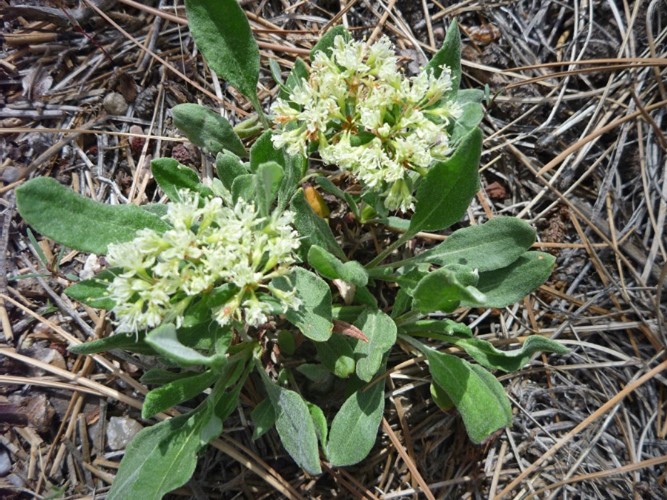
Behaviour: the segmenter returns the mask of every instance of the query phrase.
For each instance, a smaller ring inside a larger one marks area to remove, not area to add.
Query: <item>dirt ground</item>
[[[521,303],[503,310],[460,310],[456,318],[473,326],[476,335],[502,346],[536,332],[561,341],[571,349],[568,355],[538,356],[522,371],[499,377],[513,402],[514,423],[479,446],[471,444],[456,413],[444,413],[430,400],[427,369],[397,346],[390,356],[385,416],[375,448],[362,464],[309,477],[289,459],[273,431],[253,442],[249,413],[258,401],[252,383],[242,397],[243,405],[226,423],[223,435],[203,454],[193,480],[170,496],[200,498],[399,498],[665,498],[667,494],[667,400],[666,379],[667,213],[667,90],[667,4],[662,0],[488,1],[242,0],[263,55],[260,97],[267,108],[278,89],[268,70],[268,59],[275,59],[286,74],[296,57],[306,58],[310,47],[327,28],[343,23],[359,38],[374,39],[387,33],[399,48],[406,73],[415,72],[442,43],[447,25],[456,17],[463,37],[464,87],[488,88],[481,169],[482,186],[462,225],[500,215],[516,215],[538,228],[537,248],[557,255],[557,267],[548,282]],[[67,353],[68,344],[89,339],[108,328],[103,313],[67,299],[62,290],[83,272],[97,270],[104,263],[61,247],[31,232],[16,213],[13,189],[32,176],[49,176],[96,200],[117,204],[153,202],[162,199],[148,168],[150,159],[169,155],[211,177],[212,159],[184,141],[171,124],[170,107],[193,101],[221,110],[234,123],[251,113],[250,104],[209,70],[190,38],[182,1],[83,0],[79,1],[0,0],[3,45],[0,54],[0,159],[2,227],[0,247],[0,498],[104,498],[126,445],[109,433],[109,426],[144,427],[139,408],[146,389],[138,380],[150,360],[117,353],[80,358]],[[392,235],[379,228],[355,227],[349,238],[385,244]],[[347,221],[345,208],[332,205],[331,225],[339,228]],[[423,238],[416,245],[433,245],[433,239]]]

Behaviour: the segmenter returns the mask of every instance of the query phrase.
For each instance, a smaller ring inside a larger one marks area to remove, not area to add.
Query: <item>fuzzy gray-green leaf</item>
[[[379,381],[372,386],[355,392],[346,400],[334,418],[329,435],[329,442],[327,452],[328,457],[332,465],[339,466],[355,465],[366,457],[376,442],[378,430],[384,409],[384,381]]]
[[[199,50],[201,51],[212,70],[227,81],[252,101],[257,101],[256,89],[259,76],[259,50],[246,17],[236,0],[186,0],[185,4],[190,30]]]
[[[569,352],[569,349],[563,345],[550,339],[536,335],[528,337],[519,350],[502,351],[495,348],[490,342],[477,338],[453,338],[450,342],[463,349],[476,361],[487,369],[496,369],[508,372],[516,371],[522,368],[536,352],[545,352],[563,354]]]
[[[480,443],[494,432],[511,424],[512,414],[510,404],[502,386],[493,375],[480,366],[472,364],[455,356],[439,352],[429,348],[423,348],[429,363],[429,367],[434,383],[444,390],[455,405],[460,413],[470,439],[475,443]]]
[[[159,217],[135,205],[108,205],[86,198],[63,186],[53,179],[44,176],[33,179],[16,189],[16,195],[18,211],[27,223],[43,235],[67,247],[89,253],[106,254],[109,244],[125,242],[134,239],[137,231],[145,228],[152,229],[160,233],[169,229],[169,225]]]
[[[546,281],[552,272],[555,259],[551,254],[535,251],[526,252],[518,259],[506,267],[488,272],[480,273],[479,281],[476,287],[484,296],[484,300],[475,300],[463,299],[460,305],[474,307],[490,307],[499,308],[508,306],[517,302],[530,293]]]
[[[172,108],[174,124],[193,143],[205,149],[214,155],[227,149],[241,158],[247,155],[243,144],[228,121],[218,113],[194,103],[183,103]]]
[[[419,231],[445,229],[461,219],[465,212],[471,200],[479,188],[478,166],[481,154],[482,136],[480,129],[475,129],[464,137],[452,156],[446,161],[439,162],[430,168],[417,190],[415,212],[410,223],[410,232],[415,233]]]

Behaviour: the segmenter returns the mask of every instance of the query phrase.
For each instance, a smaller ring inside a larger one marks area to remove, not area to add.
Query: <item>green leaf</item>
[[[136,335],[132,334],[128,335],[123,333],[119,333],[113,335],[69,347],[68,350],[74,354],[81,355],[86,355],[106,352],[115,349],[120,349],[143,354],[154,355],[155,353],[151,346],[146,343],[143,334]]]
[[[535,242],[535,230],[526,222],[513,217],[495,217],[484,224],[472,226],[455,231],[442,243],[411,259],[401,262],[411,264],[425,262],[445,266],[453,264],[465,265],[480,272],[484,272],[505,267],[517,260]]]
[[[164,324],[149,332],[146,338],[146,342],[156,351],[168,359],[182,366],[202,365],[207,366],[221,366],[226,360],[226,352],[220,352],[210,356],[206,356],[194,349],[183,344],[178,338],[175,326],[170,324]],[[229,333],[229,340],[231,340],[231,330]]]
[[[96,275],[94,278],[81,281],[70,286],[64,291],[67,296],[73,299],[92,307],[101,309],[110,310],[114,307],[115,303],[109,296],[108,289],[109,284],[112,282],[116,275],[115,271],[110,268]]]
[[[137,434],[128,446],[107,498],[111,500],[124,500],[134,498],[145,500],[161,499],[164,495],[186,483],[194,472],[197,462],[197,453],[201,447],[200,434],[202,428],[211,417],[210,412],[197,411],[193,413],[173,418],[144,429]]]
[[[468,326],[450,319],[444,319],[440,320],[432,319],[424,319],[412,323],[401,325],[401,331],[410,334],[418,336],[430,336],[434,334],[439,338],[443,338],[443,336],[447,336],[446,341],[451,341],[450,336],[463,337],[472,337],[472,331]]]
[[[295,214],[294,225],[302,239],[300,250],[302,254],[303,260],[306,260],[308,249],[313,245],[318,245],[341,260],[346,258],[342,250],[336,241],[327,222],[316,214],[314,212],[306,200],[302,189],[299,189],[291,200],[291,207]]]
[[[279,97],[285,100],[289,100],[289,93],[303,80],[307,80],[309,76],[309,72],[308,68],[302,59],[298,58],[295,61],[291,71],[284,86],[280,89]]]
[[[482,136],[480,129],[475,129],[463,138],[459,146],[448,160],[437,163],[431,167],[417,190],[415,212],[410,223],[410,231],[414,233],[425,230],[438,230],[447,228],[459,220],[464,214],[472,198],[479,188],[478,166],[481,154]]]
[[[351,35],[344,26],[340,25],[332,28],[323,35],[315,46],[311,49],[310,56],[311,61],[315,60],[315,55],[319,52],[323,52],[328,56],[330,56],[332,51],[335,37],[339,35],[343,37],[344,41],[348,42],[351,38]]]
[[[272,132],[271,130],[267,130],[255,141],[250,150],[250,168],[253,173],[256,172],[261,164],[272,161],[277,162],[281,167],[285,167],[285,161],[282,151],[274,148],[271,140]]]
[[[219,178],[225,187],[230,191],[232,190],[233,181],[239,176],[249,173],[239,157],[232,153],[225,151],[226,152],[219,153],[216,158],[216,171]]]
[[[297,366],[295,369],[310,381],[320,386],[328,383],[332,378],[331,371],[322,364],[314,364],[304,363]],[[315,345],[325,344],[329,341],[322,343],[315,343]],[[350,373],[354,373],[354,364],[352,368]],[[330,337],[335,339],[335,336]]]
[[[286,318],[302,332],[306,337],[319,342],[327,340],[331,335],[333,327],[332,320],[332,299],[330,289],[326,282],[314,274],[298,266],[286,276],[276,278],[271,283],[275,288],[289,293],[295,290],[297,297],[302,301],[298,310],[289,309],[286,313]]]
[[[444,411],[448,411],[455,407],[455,406],[451,399],[447,394],[447,392],[438,385],[434,383],[430,383],[430,390],[431,396],[433,400],[440,409]]]
[[[460,85],[461,75],[461,41],[458,26],[454,19],[448,29],[442,46],[425,67],[424,71],[432,70],[435,77],[439,77],[442,72],[442,65],[446,66],[451,70],[452,88],[452,94],[456,94]]]
[[[328,433],[328,424],[325,415],[320,407],[310,402],[306,402],[308,408],[315,427],[316,434],[322,446],[325,447],[327,443]]]
[[[314,344],[319,358],[324,366],[339,378],[347,378],[355,372],[355,366],[354,353],[349,341],[346,337],[339,335],[332,335],[329,339],[323,342],[317,342]]]
[[[223,151],[227,150],[243,158],[247,153],[243,144],[228,121],[218,113],[197,104],[186,103],[175,106],[172,110],[174,125],[193,143],[205,149],[214,155]]]
[[[142,384],[149,385],[161,385],[169,383],[182,378],[186,378],[192,375],[192,372],[185,372],[181,371],[177,372],[170,371],[162,368],[150,368],[141,376],[140,381]]]
[[[270,161],[261,164],[257,169],[255,176],[255,199],[261,215],[267,217],[271,212],[271,206],[277,194],[281,182],[284,176],[283,168],[276,161]]]
[[[244,174],[236,177],[233,182],[231,191],[234,202],[238,201],[240,199],[244,200],[247,202],[255,202],[255,174]]]
[[[423,277],[414,289],[413,296],[413,307],[417,310],[424,313],[437,311],[448,312],[454,311],[462,301],[467,300],[484,301],[485,297],[475,287],[478,277],[477,273],[468,267],[451,265],[432,272]]]
[[[275,425],[276,415],[272,404],[270,398],[266,398],[256,406],[251,412],[251,416],[254,426],[252,437],[253,441],[258,439],[267,432]]]
[[[177,404],[187,401],[199,395],[213,383],[220,375],[212,370],[209,370],[202,373],[192,374],[187,377],[177,379],[148,392],[145,397],[142,409],[142,418],[147,419],[162,411],[166,410]]]
[[[160,158],[151,161],[151,171],[157,183],[167,196],[173,201],[182,201],[178,191],[184,189],[189,191],[198,192],[206,196],[212,196],[212,191],[201,183],[198,174],[192,169],[171,158]]]
[[[422,351],[427,357],[433,382],[442,388],[456,406],[462,418],[470,439],[475,443],[480,443],[497,430],[511,424],[512,416],[510,404],[502,386],[493,375],[480,366],[472,364],[455,356],[439,352],[423,346]]]
[[[293,156],[286,153],[284,149],[282,151],[284,158],[284,167],[285,175],[278,191],[278,197],[277,208],[281,213],[285,209],[297,190],[305,175],[307,168],[307,161],[305,157],[299,155]]]
[[[354,349],[354,354],[356,362],[356,373],[359,378],[367,383],[374,377],[380,368],[384,354],[392,348],[396,341],[397,333],[397,327],[393,320],[386,314],[378,310],[365,310],[358,318],[354,325],[358,328],[363,331],[368,338],[368,342],[357,340]]]
[[[475,128],[477,127],[484,117],[484,111],[482,105],[477,102],[466,102],[461,105],[461,114],[457,118],[453,120],[453,124],[450,135],[450,144],[455,145],[466,135]]]
[[[43,235],[67,247],[88,253],[105,254],[109,244],[131,241],[139,229],[149,228],[161,233],[169,229],[169,225],[158,217],[135,205],[109,205],[97,202],[79,195],[50,178],[39,177],[29,181],[16,189],[17,209],[26,222]]]
[[[295,392],[281,387],[271,382],[263,372],[262,378],[276,415],[275,427],[286,450],[298,465],[310,474],[316,475],[321,473],[318,445],[318,440],[315,427],[307,405],[303,398]]]
[[[546,253],[534,251],[526,252],[518,259],[507,267],[479,274],[479,281],[476,287],[485,296],[484,300],[476,299],[472,300],[468,299],[462,300],[461,305],[472,307],[488,307],[501,308],[515,303],[529,294],[548,279],[553,269],[555,257]]]
[[[529,336],[519,349],[508,351],[502,351],[495,348],[490,342],[477,338],[451,339],[450,342],[461,348],[476,361],[481,365],[489,369],[496,369],[508,372],[516,371],[520,369],[529,361],[531,356],[538,352],[547,352],[561,354],[569,352],[568,348],[558,342],[539,336]]]
[[[330,279],[340,279],[360,287],[365,286],[368,282],[368,274],[363,266],[359,263],[355,261],[343,262],[328,251],[317,245],[312,245],[308,252],[308,263],[323,276]]]
[[[384,410],[384,383],[381,381],[364,390],[357,391],[348,398],[334,418],[329,435],[327,454],[330,462],[335,466],[344,466],[356,464],[365,458],[369,453],[376,441],[378,430]]]
[[[274,59],[269,59],[269,67],[273,78],[276,84],[283,87],[284,83],[282,76],[282,71],[280,66],[278,62]]]
[[[211,69],[217,74],[226,80],[253,102],[258,102],[256,89],[259,76],[259,50],[246,17],[236,0],[186,0],[185,4],[190,30],[198,48],[202,53]]]

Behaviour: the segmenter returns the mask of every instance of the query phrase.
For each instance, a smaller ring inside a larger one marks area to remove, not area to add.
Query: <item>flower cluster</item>
[[[132,332],[155,327],[164,321],[182,322],[185,311],[195,298],[200,299],[221,285],[230,285],[235,294],[226,302],[212,310],[213,318],[223,326],[235,320],[254,326],[266,323],[268,315],[275,311],[276,298],[281,312],[299,307],[300,303],[294,293],[278,290],[271,286],[270,280],[286,274],[296,259],[295,252],[300,244],[298,235],[291,225],[294,215],[289,211],[270,217],[260,217],[253,204],[239,199],[233,207],[227,206],[221,197],[200,199],[199,194],[183,191],[180,194],[181,201],[169,204],[165,218],[173,227],[161,235],[150,229],[140,230],[133,241],[109,245],[107,259],[111,266],[121,269],[109,287],[110,296],[115,302],[114,312],[118,321],[117,332]],[[267,292],[275,299],[267,301]]]
[[[330,55],[319,51],[313,60],[310,76],[293,87],[288,100],[277,99],[272,106],[273,119],[279,125],[272,142],[276,148],[286,147],[288,153],[306,155],[309,144],[315,143],[324,162],[352,172],[368,189],[382,193],[387,209],[405,211],[413,207],[413,182],[426,172],[433,161],[446,158],[450,152],[448,126],[452,118],[457,118],[461,112],[460,106],[447,97],[452,86],[449,68],[444,67],[437,79],[431,70],[407,79],[398,69],[397,59],[390,41],[386,36],[370,46],[337,35]]]

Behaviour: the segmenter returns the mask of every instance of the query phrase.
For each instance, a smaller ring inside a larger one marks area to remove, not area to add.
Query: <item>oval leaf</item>
[[[459,30],[456,20],[453,20],[448,29],[442,46],[425,67],[425,71],[433,71],[433,75],[437,78],[442,72],[442,65],[446,66],[451,70],[452,88],[451,94],[456,94],[460,83],[461,75],[461,42]]]
[[[247,18],[236,0],[186,0],[185,4],[190,30],[196,43],[212,70],[227,81],[252,101],[257,102],[256,88],[259,76],[259,52],[257,44],[252,34]]]
[[[246,149],[228,121],[218,113],[194,103],[185,103],[175,106],[172,110],[174,125],[193,143],[205,149],[214,155],[223,151],[227,150],[241,157],[246,156]]]
[[[79,195],[50,178],[41,177],[33,179],[16,189],[16,198],[18,210],[25,221],[43,235],[67,247],[89,253],[105,254],[109,244],[131,241],[139,229],[149,228],[161,233],[169,229],[169,225],[159,217],[135,205],[109,205],[97,202]]]
[[[368,382],[373,378],[381,367],[383,356],[395,344],[397,335],[397,327],[393,320],[386,314],[378,310],[365,310],[354,323],[368,338],[368,342],[357,341],[354,348],[354,352],[356,363],[356,374],[363,381]]]
[[[345,281],[361,287],[365,286],[368,282],[368,274],[363,266],[359,263],[355,261],[343,262],[332,254],[321,247],[317,245],[312,245],[308,252],[308,263],[323,276],[330,279],[341,279]]]
[[[366,458],[376,441],[378,430],[384,410],[384,383],[380,381],[369,388],[357,391],[347,399],[334,418],[329,435],[328,457],[333,466],[345,466],[355,464]]]
[[[271,382],[266,375],[262,374],[266,389],[274,409],[276,417],[275,426],[285,449],[299,466],[309,473],[315,475],[321,473],[317,435],[314,423],[307,405],[303,398],[295,392],[281,387]]]
[[[151,161],[151,173],[160,187],[169,198],[173,201],[180,201],[179,190],[185,189],[189,191],[198,192],[206,196],[212,196],[211,190],[200,182],[198,174],[192,169],[171,158],[160,158]]]
[[[448,312],[454,311],[464,299],[482,301],[486,298],[475,288],[478,278],[477,273],[466,267],[452,265],[429,273],[419,281],[413,292],[413,307],[417,310],[424,313],[437,311]]]
[[[490,307],[499,308],[508,306],[520,300],[546,281],[552,272],[556,257],[542,252],[533,251],[525,253],[518,259],[510,265],[502,269],[481,273],[476,288],[485,296],[484,300],[467,298],[461,301],[461,305],[472,307]]]
[[[569,349],[563,345],[553,340],[536,335],[528,338],[526,340],[519,349],[508,351],[502,351],[495,348],[490,342],[476,338],[452,338],[450,342],[463,349],[476,361],[487,369],[498,369],[507,372],[517,371],[523,367],[536,352],[547,352],[561,354],[569,353]]]
[[[535,242],[535,230],[525,221],[512,217],[495,217],[483,224],[472,226],[455,231],[442,243],[413,258],[401,263],[417,263],[426,262],[444,266],[455,264],[464,265],[482,272],[503,268],[515,261]]]
[[[289,309],[286,313],[287,319],[301,331],[306,337],[319,342],[325,341],[331,337],[333,327],[332,318],[332,299],[330,289],[326,282],[314,274],[302,268],[295,268],[289,275],[274,279],[271,284],[275,287],[286,292],[296,291],[297,297],[302,301],[298,310]]]
[[[415,212],[410,223],[410,233],[426,230],[436,230],[445,229],[461,219],[465,212],[472,198],[479,188],[478,166],[481,154],[482,136],[480,129],[475,129],[464,137],[452,156],[448,160],[437,163],[431,167],[419,186],[417,191]]]
[[[429,367],[434,383],[445,391],[460,413],[470,439],[475,443],[480,443],[498,429],[511,425],[512,414],[510,404],[502,386],[493,375],[480,366],[472,364],[458,357],[436,351],[423,346],[422,351],[427,356]]]
[[[187,401],[199,395],[213,383],[220,375],[212,370],[209,370],[202,373],[195,374],[172,381],[148,392],[145,397],[142,409],[142,418],[150,418],[156,414],[182,402]]]
[[[206,356],[194,349],[183,344],[178,338],[175,326],[171,324],[164,324],[151,331],[146,337],[146,342],[156,351],[171,361],[182,366],[204,365],[205,366],[221,366],[226,360],[226,353],[220,353],[210,356]],[[231,330],[229,336],[231,341]]]
[[[191,478],[197,463],[197,453],[201,446],[200,433],[203,426],[210,418],[210,413],[200,411],[193,414],[173,418],[144,429],[137,434],[128,446],[107,498],[111,500],[124,500],[134,498],[145,500],[161,499],[164,495],[186,483]]]

